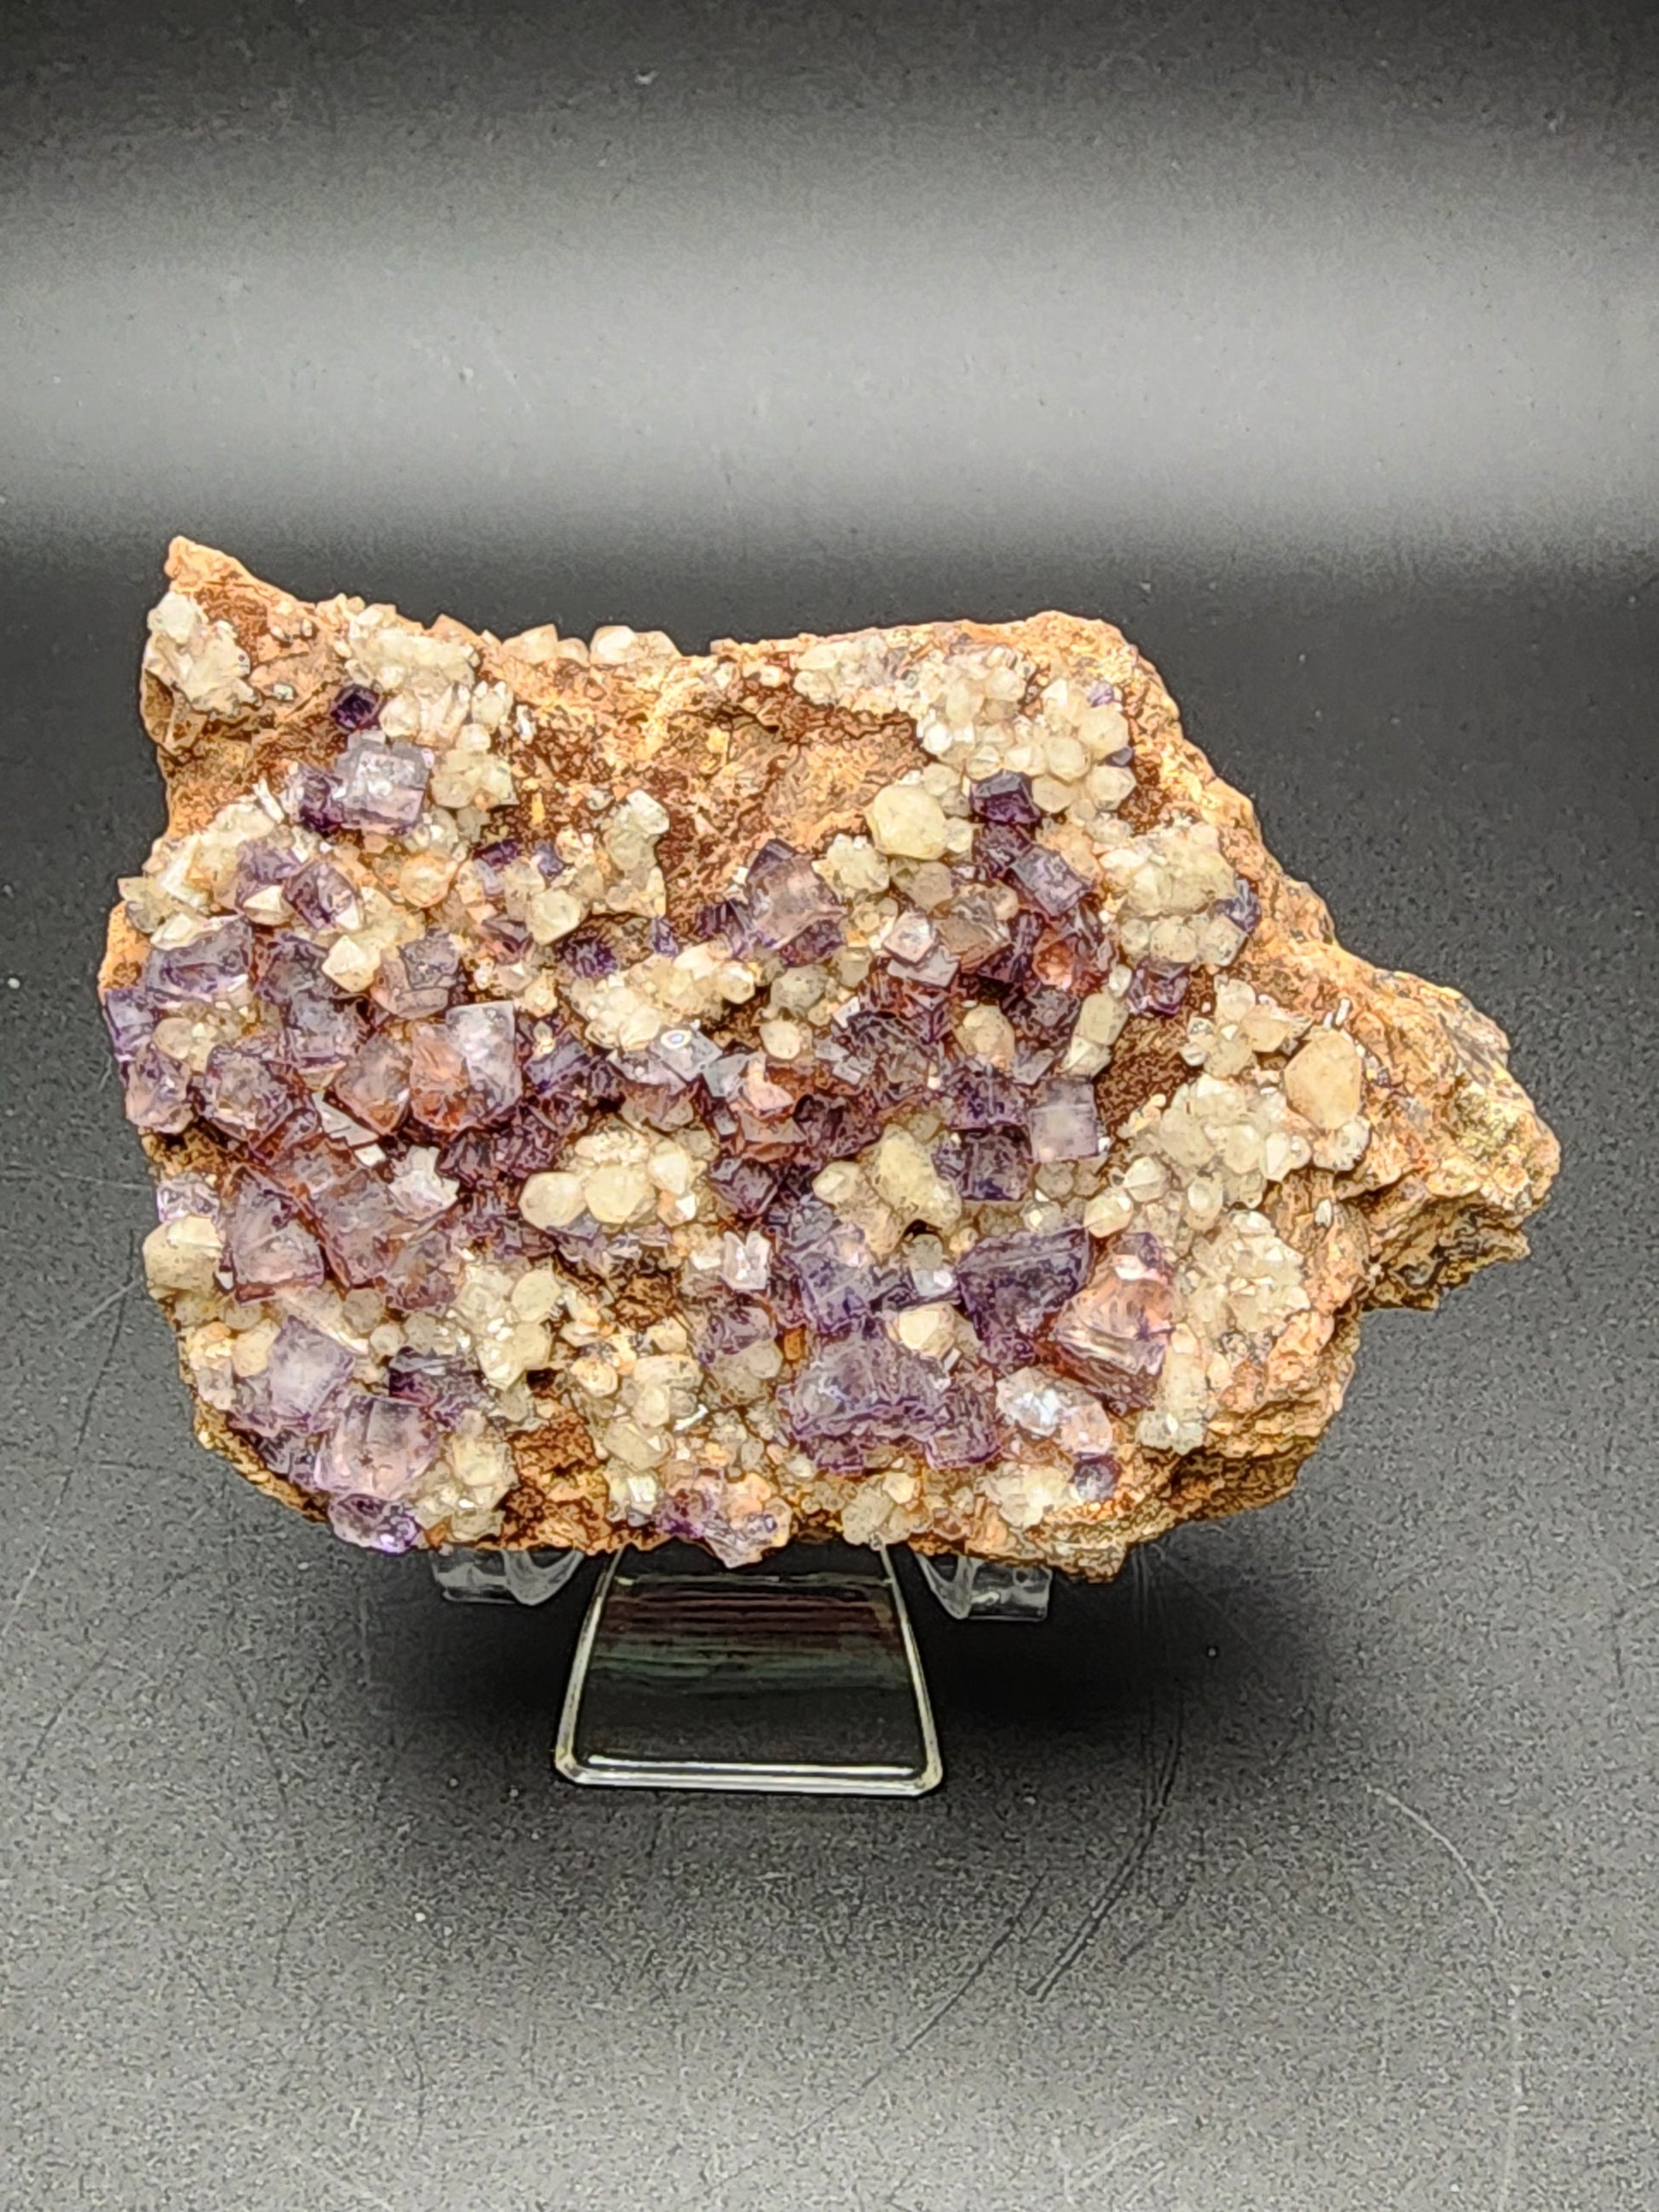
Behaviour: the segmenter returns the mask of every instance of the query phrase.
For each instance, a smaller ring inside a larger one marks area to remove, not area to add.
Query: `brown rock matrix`
[[[679,652],[660,632],[497,637],[343,596],[313,606],[259,582],[228,556],[178,539],[143,660],[142,710],[167,782],[168,825],[113,914],[100,985],[126,1101],[158,1181],[147,1277],[176,1328],[200,1437],[258,1486],[363,1546],[617,1546],[689,1538],[739,1565],[795,1536],[952,1550],[1109,1577],[1136,1542],[1282,1494],[1340,1404],[1367,1305],[1428,1305],[1482,1265],[1514,1256],[1557,1169],[1557,1145],[1506,1068],[1506,1038],[1453,990],[1368,966],[1338,945],[1324,905],[1267,854],[1251,807],[1187,741],[1158,675],[1112,627],[1054,612],[1001,626],[959,622]]]

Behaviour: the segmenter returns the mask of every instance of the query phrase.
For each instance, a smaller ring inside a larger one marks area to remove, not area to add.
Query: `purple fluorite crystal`
[[[336,808],[334,782],[328,772],[314,765],[296,766],[290,774],[283,793],[283,805],[290,819],[313,833],[325,836],[341,826]]]
[[[895,1344],[881,1328],[867,1326],[815,1350],[779,1397],[793,1435],[822,1465],[851,1471],[904,1447],[921,1448],[933,1466],[969,1464],[993,1455],[998,1445],[996,1425],[983,1390]]]
[[[1051,919],[1064,915],[1076,906],[1088,887],[1083,879],[1058,853],[1035,843],[1015,860],[1009,873],[1028,899]]]
[[[499,960],[510,963],[521,959],[530,950],[534,941],[527,925],[506,915],[487,916],[479,925],[480,934],[493,956]]]
[[[693,1028],[674,1028],[661,1033],[650,1048],[652,1056],[681,1083],[690,1085],[720,1056],[720,1048],[700,1030]]]
[[[220,1045],[210,1054],[200,1085],[203,1116],[226,1134],[256,1143],[267,1136],[299,1108],[303,1094],[263,1053],[237,1046]]]
[[[445,930],[433,929],[416,940],[386,951],[370,994],[376,1005],[395,1018],[413,1019],[438,1015],[446,1011],[460,969],[459,952],[454,940]]]
[[[308,927],[320,931],[356,927],[361,916],[357,887],[345,873],[326,860],[317,859],[295,872],[284,885],[285,895],[296,916]]]
[[[332,1422],[340,1411],[350,1379],[354,1357],[344,1345],[291,1316],[282,1322],[263,1372],[238,1381],[234,1420],[238,1427],[263,1438],[291,1433],[314,1437]]]
[[[855,1327],[878,1307],[896,1303],[904,1290],[901,1271],[878,1267],[860,1230],[842,1221],[817,1200],[805,1200],[782,1225],[782,1237],[777,1255],[792,1276],[804,1314],[812,1327],[825,1335],[837,1336]]]
[[[654,1527],[668,1537],[703,1543],[730,1569],[751,1564],[779,1541],[779,1517],[769,1504],[756,1510],[744,1510],[737,1503],[753,1485],[725,1483],[719,1476],[709,1473],[678,1485],[663,1497],[652,1516]]]
[[[973,842],[973,856],[977,866],[992,878],[1006,878],[1020,860],[1033,849],[1033,842],[1026,829],[1012,823],[988,821],[978,824]]]
[[[764,845],[750,863],[744,890],[753,942],[783,957],[787,964],[799,965],[821,957],[843,940],[845,909],[806,855],[775,839]]]
[[[343,1108],[370,1129],[382,1134],[391,1133],[404,1118],[409,1105],[410,1054],[406,1047],[395,1037],[384,1031],[373,1034],[333,1080],[332,1091]]]
[[[1155,1236],[1132,1231],[1113,1239],[1085,1289],[1065,1307],[1055,1320],[1051,1334],[1060,1363],[1095,1389],[1115,1413],[1144,1408],[1152,1402],[1174,1322],[1174,1257]]]
[[[355,732],[368,729],[379,720],[380,703],[375,693],[362,684],[350,684],[343,687],[337,695],[330,708],[331,718],[342,732]]]
[[[1024,985],[1030,975],[1036,949],[1043,934],[1042,916],[1029,909],[1022,909],[1009,924],[1006,943],[981,961],[975,971],[977,980],[986,985],[1001,988],[1004,994]]]
[[[498,1120],[515,1104],[523,1092],[518,1057],[514,1008],[505,1000],[471,1003],[451,1008],[441,1023],[420,1023],[410,1031],[410,1102],[413,1117],[435,1131],[447,1134]]]
[[[1179,1012],[1186,1000],[1190,982],[1190,971],[1186,966],[1148,957],[1139,963],[1130,980],[1126,1002],[1130,1014],[1149,1014],[1167,1018]]]
[[[694,942],[708,943],[721,939],[732,954],[740,952],[747,941],[747,909],[735,899],[725,898],[704,905],[695,916],[692,933]]]
[[[620,963],[617,955],[603,933],[592,928],[580,930],[566,939],[559,948],[560,957],[575,975],[585,981],[597,981],[616,971]]]
[[[1079,1497],[1086,1502],[1103,1502],[1114,1494],[1121,1473],[1120,1464],[1113,1454],[1106,1453],[1077,1461],[1073,1470],[1073,1481]]]
[[[981,884],[963,885],[947,909],[936,921],[940,940],[966,969],[975,970],[1009,943],[1009,929],[998,910],[994,894]]]
[[[324,1079],[332,1074],[360,1048],[367,1026],[356,1004],[322,970],[325,955],[320,948],[289,932],[271,938],[257,979],[258,995],[263,1009],[275,1016],[280,1028],[280,1055],[298,1074]]]
[[[284,1425],[314,1433],[329,1425],[352,1371],[353,1355],[344,1345],[292,1316],[283,1322],[272,1346],[264,1375],[271,1410]]]
[[[333,767],[332,808],[338,823],[345,828],[394,833],[411,828],[420,820],[429,771],[428,755],[415,746],[356,734],[350,738]]]
[[[704,1366],[747,1348],[752,1343],[775,1340],[776,1331],[775,1319],[766,1306],[721,1294],[704,1308],[698,1317],[696,1352]]]
[[[149,994],[142,984],[112,987],[102,994],[101,1008],[117,1062],[125,1066],[151,1038],[159,1016]]]
[[[194,1115],[190,1069],[162,1054],[152,1042],[141,1042],[129,1059],[124,1071],[124,1105],[126,1116],[136,1127],[158,1133],[177,1133],[188,1126]]]
[[[286,846],[272,837],[250,840],[240,847],[228,893],[229,903],[243,913],[250,901],[258,899],[276,889],[286,892],[286,885],[301,865]]]
[[[164,1009],[194,1004],[222,1004],[246,999],[252,949],[252,930],[246,920],[238,917],[219,922],[185,945],[152,951],[146,962],[143,979],[152,1005]]]
[[[338,1538],[360,1547],[397,1556],[414,1548],[420,1540],[420,1526],[404,1506],[368,1496],[347,1495],[332,1498],[328,1510],[331,1529]]]
[[[354,1288],[391,1280],[398,1257],[416,1232],[408,1218],[393,1204],[389,1183],[369,1170],[346,1160],[325,1185],[310,1192],[309,1211],[331,1267],[341,1281]]]
[[[970,811],[975,820],[1028,829],[1036,826],[1042,815],[1033,799],[1029,781],[1024,775],[1006,770],[994,775],[969,786],[968,794]]]
[[[260,1299],[284,1288],[317,1285],[324,1279],[323,1258],[316,1239],[301,1219],[293,1198],[258,1176],[245,1172],[236,1182],[223,1223],[223,1262],[235,1297],[241,1301]]]
[[[1024,1096],[1007,1075],[979,1060],[963,1062],[951,1071],[938,1098],[947,1123],[958,1130],[977,1130],[1005,1126],[1023,1127],[1028,1106]]]
[[[731,1154],[722,1154],[708,1170],[708,1182],[723,1203],[740,1221],[761,1218],[771,1205],[779,1188],[779,1172],[773,1164]]]
[[[459,1232],[451,1227],[451,1217],[447,1215],[396,1245],[379,1271],[386,1297],[392,1305],[409,1311],[441,1312],[453,1301],[459,1279]]]
[[[441,1430],[452,1429],[465,1412],[488,1409],[491,1401],[479,1374],[468,1360],[459,1356],[418,1352],[406,1347],[393,1355],[387,1367],[387,1391],[392,1397],[410,1402],[421,1408]]]
[[[412,1496],[438,1454],[439,1432],[421,1407],[410,1400],[367,1394],[351,1400],[319,1450],[312,1486],[321,1491],[387,1501],[404,1500]]]
[[[1053,1050],[1066,1042],[1074,1028],[1079,1012],[1079,1001],[1066,991],[1030,982],[1006,996],[1002,1009],[1026,1046]]]
[[[1028,1126],[1032,1157],[1041,1164],[1096,1158],[1099,1150],[1101,1133],[1092,1085],[1080,1081],[1054,1081],[1040,1094],[1030,1108]]]
[[[1024,1138],[1013,1127],[1000,1127],[969,1130],[938,1146],[934,1156],[939,1170],[957,1184],[964,1198],[971,1201],[1012,1202],[1024,1199],[1030,1187],[1032,1165],[1030,1150]]]
[[[1250,883],[1242,877],[1237,878],[1234,892],[1227,898],[1217,902],[1213,910],[1218,915],[1233,922],[1245,936],[1249,936],[1260,921],[1261,908],[1259,896]]]
[[[201,1176],[188,1172],[163,1179],[155,1186],[155,1205],[158,1221],[164,1222],[187,1217],[204,1217],[217,1222],[221,1212],[217,1193]]]
[[[991,1362],[1003,1367],[1027,1362],[1035,1356],[1035,1334],[1045,1320],[1082,1287],[1089,1273],[1091,1239],[1081,1226],[1042,1231],[1022,1231],[982,1239],[956,1261],[960,1299]]]

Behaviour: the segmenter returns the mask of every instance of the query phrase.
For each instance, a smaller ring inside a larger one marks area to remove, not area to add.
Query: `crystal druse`
[[[1110,1576],[1136,1541],[1282,1493],[1340,1404],[1366,1305],[1426,1304],[1483,1264],[1514,1255],[1555,1171],[1555,1143],[1506,1069],[1506,1040],[1456,993],[1363,963],[1337,945],[1324,907],[1263,849],[1253,811],[1185,739],[1158,674],[1113,628],[1054,613],[1000,627],[961,622],[679,653],[660,632],[496,637],[343,596],[313,606],[260,583],[228,556],[177,540],[144,655],[141,703],[167,781],[169,823],[112,916],[100,991],[126,1103],[158,1179],[146,1273],[177,1330],[200,1437],[258,1485],[367,1547],[699,1541],[736,1565],[796,1537],[914,1543]]]

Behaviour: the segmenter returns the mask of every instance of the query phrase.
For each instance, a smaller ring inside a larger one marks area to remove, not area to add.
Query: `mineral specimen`
[[[1365,966],[1336,945],[1324,907],[1263,850],[1252,811],[1184,739],[1159,678],[1114,629],[1057,614],[678,652],[665,636],[611,626],[585,644],[544,626],[508,641],[343,597],[313,606],[258,583],[231,558],[178,540],[144,656],[141,704],[168,784],[169,823],[112,917],[101,990],[127,1108],[159,1180],[146,1273],[178,1332],[200,1436],[263,1488],[371,1549],[452,1543],[603,1548],[685,1537],[739,1565],[794,1537],[909,1543],[1110,1577],[1134,1543],[1284,1492],[1340,1402],[1366,1305],[1429,1304],[1480,1266],[1525,1251],[1519,1226],[1548,1190],[1557,1148],[1506,1068],[1504,1036],[1453,991]]]

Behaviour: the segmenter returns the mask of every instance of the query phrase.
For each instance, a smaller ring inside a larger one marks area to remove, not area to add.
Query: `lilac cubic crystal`
[[[244,1173],[236,1182],[223,1224],[223,1261],[236,1297],[243,1301],[263,1298],[283,1288],[318,1285],[324,1279],[323,1257],[317,1241],[301,1218],[292,1197],[257,1176]]]
[[[305,1094],[262,1052],[237,1046],[220,1045],[210,1053],[200,1085],[203,1116],[225,1134],[254,1142],[265,1138],[299,1108]]]
[[[842,940],[845,913],[841,902],[806,855],[775,839],[762,848],[750,865],[744,891],[751,936],[761,947],[781,953],[789,965],[820,958]]]
[[[1027,898],[1051,918],[1060,916],[1076,906],[1088,887],[1085,883],[1060,854],[1042,845],[1033,845],[1016,860],[1010,871],[1011,878]]]
[[[441,1014],[447,1008],[459,974],[459,951],[453,937],[445,930],[434,929],[410,943],[390,949],[384,954],[370,996],[385,1012],[401,1019],[414,1019]]]
[[[420,1541],[420,1526],[404,1506],[368,1496],[346,1495],[332,1498],[327,1512],[331,1530],[338,1538],[362,1547],[395,1555],[405,1553]]]
[[[408,1110],[410,1060],[408,1049],[398,1039],[385,1031],[373,1033],[334,1079],[332,1093],[346,1111],[374,1132],[386,1135],[397,1127]]]
[[[1041,811],[1033,799],[1029,780],[1022,775],[1005,770],[969,785],[968,795],[970,811],[975,820],[1030,829],[1041,820]]]
[[[309,927],[323,932],[356,927],[362,916],[357,886],[343,871],[326,860],[318,859],[300,868],[285,882],[284,895],[297,917]]]
[[[321,1491],[389,1501],[404,1500],[412,1496],[438,1454],[440,1434],[424,1411],[411,1400],[367,1394],[351,1400],[319,1450],[313,1486]]]
[[[938,1146],[933,1157],[939,1170],[957,1185],[964,1198],[974,1202],[1013,1202],[1022,1200],[1030,1189],[1032,1165],[1031,1151],[1024,1137],[1015,1127],[1000,1127],[969,1130]]]
[[[1054,1081],[1041,1092],[1032,1104],[1027,1121],[1032,1156],[1039,1163],[1095,1158],[1100,1148],[1101,1132],[1092,1087],[1084,1081]]]
[[[152,1042],[139,1044],[124,1069],[124,1105],[126,1117],[137,1127],[158,1133],[177,1133],[190,1125],[194,1112],[191,1073],[187,1067],[161,1053]]]
[[[1217,902],[1214,912],[1232,922],[1247,937],[1254,931],[1261,920],[1261,908],[1258,894],[1248,880],[1241,877],[1237,878],[1234,892],[1227,898]]]
[[[1157,1237],[1139,1231],[1119,1236],[1107,1249],[1087,1285],[1058,1316],[1052,1332],[1055,1350],[1063,1364],[1097,1391],[1115,1413],[1143,1408],[1152,1402],[1174,1322],[1174,1258]]]
[[[1146,957],[1137,965],[1131,978],[1126,1001],[1129,1012],[1168,1018],[1179,1012],[1188,995],[1191,971],[1184,965]]]
[[[346,828],[396,833],[413,827],[420,819],[429,771],[428,755],[415,746],[356,734],[350,738],[334,765],[332,806],[339,824]]]
[[[248,921],[238,916],[211,927],[185,945],[150,951],[142,978],[153,1004],[160,1008],[238,1001],[246,995],[252,953],[252,934]]]
[[[956,1261],[960,1299],[989,1358],[998,1366],[1017,1365],[1035,1357],[1035,1331],[1082,1287],[1089,1274],[1091,1239],[1081,1226],[1041,1231],[1020,1231],[982,1239]]]
[[[331,718],[343,732],[356,732],[368,729],[378,721],[381,705],[375,693],[362,684],[350,684],[337,693],[330,708]]]

